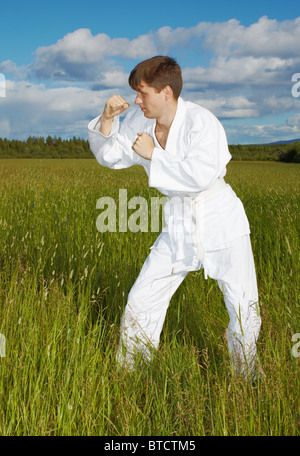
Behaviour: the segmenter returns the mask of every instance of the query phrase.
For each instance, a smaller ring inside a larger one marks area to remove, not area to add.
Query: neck
[[[162,130],[169,130],[176,114],[178,102],[178,100],[172,99],[168,105],[165,110],[161,115],[161,116],[157,117],[156,122],[157,127]]]

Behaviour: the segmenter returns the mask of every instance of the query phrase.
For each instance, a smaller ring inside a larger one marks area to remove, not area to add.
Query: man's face
[[[158,92],[155,88],[150,86],[144,82],[142,80],[139,86],[138,85],[137,95],[135,100],[135,104],[139,106],[143,112],[145,117],[155,119],[161,116],[163,112],[165,105],[165,100],[164,91]]]

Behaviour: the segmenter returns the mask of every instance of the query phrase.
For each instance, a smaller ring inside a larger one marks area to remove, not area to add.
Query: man
[[[243,375],[254,375],[257,366],[256,343],[261,323],[259,314],[256,275],[249,235],[249,225],[242,203],[224,179],[227,164],[231,159],[224,130],[217,118],[206,109],[196,104],[184,101],[180,96],[182,85],[181,68],[171,57],[157,56],[136,65],[129,77],[129,84],[137,93],[135,104],[139,106],[128,113],[123,121],[119,122],[119,115],[129,108],[129,104],[119,95],[114,95],[107,101],[102,115],[91,121],[88,128],[90,147],[100,165],[116,169],[142,164],[149,178],[149,186],[154,187],[169,198],[164,208],[166,225],[152,247],[135,283],[130,291],[121,324],[121,336],[117,359],[123,365],[134,368],[135,354],[141,354],[145,358],[151,359],[151,351],[158,348],[160,336],[170,299],[189,271],[204,269],[205,275],[217,280],[224,297],[225,304],[230,318],[227,334],[229,352],[236,372]]]

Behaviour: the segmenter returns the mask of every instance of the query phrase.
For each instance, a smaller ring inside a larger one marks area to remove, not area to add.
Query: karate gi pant
[[[235,371],[242,376],[255,375],[257,364],[257,357],[256,342],[259,334],[261,322],[259,308],[256,276],[249,234],[233,241],[229,247],[206,253],[205,257],[206,271],[211,278],[216,279],[224,297],[224,301],[229,315],[229,324],[227,330],[227,340],[230,357]],[[130,369],[134,369],[135,356],[140,355],[150,361],[153,351],[158,348],[161,333],[169,304],[173,295],[188,273],[184,268],[174,272],[170,251],[165,244],[164,248],[153,248],[146,260],[135,283],[129,293],[126,307],[122,317],[120,342],[117,355],[117,360],[119,364]],[[197,323],[201,326],[201,320]]]

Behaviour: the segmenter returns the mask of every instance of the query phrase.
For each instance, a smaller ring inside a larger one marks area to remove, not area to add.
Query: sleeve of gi
[[[97,117],[90,122],[88,126],[88,137],[90,148],[98,162],[103,166],[113,169],[118,169],[132,167],[130,166],[141,164],[140,156],[135,153],[132,149],[132,146],[136,138],[136,134],[134,131],[134,127],[132,124],[132,117],[134,117],[135,112],[133,111],[128,113],[124,120],[121,123],[118,115],[114,118],[111,132],[109,136],[105,136],[99,131],[100,123],[100,116]]]
[[[226,173],[226,164],[231,160],[231,155],[229,151],[225,132],[219,120],[209,111],[205,111],[205,116],[203,113],[190,115],[185,122],[184,133],[179,137],[175,143],[171,140],[172,149],[165,150],[155,147],[152,155],[149,179],[149,186],[158,188],[162,191],[187,192],[200,192],[210,187],[219,177],[223,177]]]

